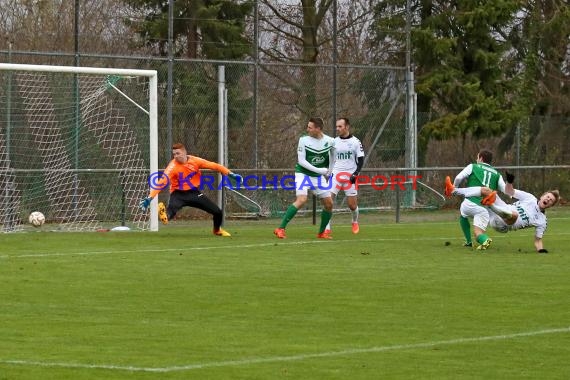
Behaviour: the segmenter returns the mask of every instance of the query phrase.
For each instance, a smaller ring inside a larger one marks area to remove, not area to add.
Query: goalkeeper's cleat
[[[278,237],[277,238],[281,239],[285,239],[286,238],[285,229],[283,228],[277,228],[274,230],[274,234]]]
[[[223,229],[221,228],[217,229],[219,230],[215,230],[213,231],[214,235],[225,237],[231,237],[231,234]]]
[[[322,239],[332,239],[332,237],[328,232],[327,234],[325,230],[324,232],[318,234],[317,237],[317,238]]]
[[[445,196],[449,198],[450,197],[452,196],[455,189],[455,187],[451,181],[450,176],[446,176],[445,181],[445,187],[444,192]]]
[[[491,244],[493,239],[489,238],[475,249],[480,250],[487,250]]]
[[[158,214],[160,221],[164,224],[168,224],[169,221],[168,218],[166,211],[166,207],[164,203],[162,202],[161,201],[158,205]]]
[[[352,233],[354,234],[358,234],[359,232],[359,226],[358,222],[352,222]]]
[[[494,191],[487,196],[482,199],[481,202],[482,205],[489,206],[495,203],[497,195],[497,193],[498,192]]]

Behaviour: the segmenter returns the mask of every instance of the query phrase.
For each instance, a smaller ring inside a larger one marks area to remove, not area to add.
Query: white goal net
[[[137,70],[0,64],[0,206],[0,226],[4,232],[18,231],[30,228],[27,224],[29,214],[34,211],[41,211],[46,217],[45,229],[78,231],[102,229],[120,225],[135,229],[157,229],[155,203],[150,215],[139,210],[138,203],[148,192],[147,175],[157,170],[157,115],[156,72],[151,70]]]

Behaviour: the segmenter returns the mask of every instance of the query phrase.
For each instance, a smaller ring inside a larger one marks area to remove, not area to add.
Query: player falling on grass
[[[482,149],[477,155],[476,162],[467,166],[457,175],[452,184],[449,175],[445,181],[445,194],[448,198],[452,195],[452,191],[457,187],[465,180],[467,181],[467,187],[480,186],[485,186],[495,190],[499,189],[504,194],[506,185],[501,175],[496,169],[491,166],[493,155],[489,150]],[[489,223],[489,214],[486,208],[481,205],[481,196],[471,196],[465,198],[460,207],[460,225],[466,240],[464,245],[470,247],[473,245],[471,235],[469,220],[468,218],[473,217],[473,222],[475,239],[479,245],[476,249],[483,250],[488,248],[493,240],[486,235],[486,230]]]
[[[334,142],[335,150],[335,161],[331,179],[332,183],[331,188],[331,195],[333,200],[340,190],[343,190],[347,199],[347,203],[352,215],[352,232],[356,235],[359,231],[359,225],[358,220],[359,214],[359,210],[357,202],[357,188],[355,183],[364,161],[364,151],[360,140],[350,133],[350,124],[348,118],[339,118],[336,122],[336,129],[337,135]],[[330,220],[324,232],[331,234],[331,224]]]
[[[504,233],[515,230],[531,227],[535,227],[534,247],[538,253],[549,253],[543,246],[543,236],[547,227],[547,219],[545,211],[556,204],[559,200],[560,196],[558,190],[550,190],[546,192],[538,199],[532,194],[519,190],[513,188],[512,183],[514,179],[514,175],[507,173],[508,181],[506,188],[507,194],[518,200],[512,204],[505,203],[502,199],[497,196],[497,192],[487,187],[470,187],[458,189],[454,189],[453,194],[467,197],[472,196],[482,196],[481,204],[489,207],[490,224],[496,231]]]
[[[194,207],[210,213],[213,217],[213,233],[218,236],[229,237],[230,233],[221,228],[223,217],[223,213],[221,209],[201,192],[201,169],[209,169],[217,171],[239,182],[242,180],[241,176],[232,172],[224,166],[204,159],[196,156],[188,155],[184,144],[177,143],[172,146],[173,158],[164,171],[162,178],[156,186],[152,188],[147,198],[143,199],[140,203],[141,210],[147,210],[153,198],[170,183],[170,196],[167,208],[161,201],[159,204],[159,219],[165,224],[174,217],[179,210],[185,206]]]
[[[286,238],[285,230],[288,224],[298,211],[307,202],[309,190],[313,191],[321,200],[323,207],[321,214],[321,223],[317,237],[324,239],[331,239],[330,234],[325,233],[325,229],[332,215],[332,200],[330,194],[330,186],[328,180],[334,164],[334,139],[323,133],[323,120],[320,118],[311,118],[308,122],[306,130],[308,135],[303,136],[299,139],[297,152],[298,162],[295,167],[295,177],[296,199],[287,209],[279,227],[274,230],[274,234],[281,239]]]

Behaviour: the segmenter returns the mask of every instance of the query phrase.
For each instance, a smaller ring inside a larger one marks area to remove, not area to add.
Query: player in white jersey
[[[560,196],[558,190],[550,190],[546,192],[538,199],[532,194],[512,188],[512,184],[508,183],[506,188],[506,192],[518,201],[511,204],[505,203],[501,198],[497,197],[497,192],[485,187],[475,187],[465,188],[464,194],[458,193],[467,196],[484,196],[481,202],[481,204],[489,207],[490,224],[496,231],[504,233],[515,230],[531,227],[535,227],[535,234],[534,245],[537,252],[542,253],[548,252],[543,245],[543,236],[547,227],[547,219],[545,210],[555,205],[558,201]]]
[[[330,234],[325,233],[325,228],[329,221],[332,215],[332,200],[330,194],[330,185],[328,179],[334,164],[334,139],[322,132],[324,121],[320,118],[310,118],[306,128],[308,135],[300,137],[297,152],[298,160],[295,170],[296,199],[287,209],[279,227],[274,230],[274,234],[281,239],[286,238],[285,229],[287,225],[301,207],[307,202],[309,189],[321,199],[323,207],[321,214],[321,224],[317,237],[324,239],[331,239]]]
[[[336,122],[336,129],[337,135],[335,139],[335,161],[332,174],[332,179],[331,194],[333,198],[338,194],[340,190],[344,191],[347,198],[347,203],[352,215],[352,232],[356,235],[359,231],[359,226],[358,221],[359,211],[357,201],[357,188],[355,183],[364,161],[364,151],[360,140],[350,133],[350,123],[348,118],[339,118]],[[331,223],[329,222],[324,232],[331,233]]]

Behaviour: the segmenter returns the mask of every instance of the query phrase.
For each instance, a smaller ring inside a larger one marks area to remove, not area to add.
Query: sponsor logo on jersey
[[[325,162],[325,157],[320,156],[316,156],[312,158],[311,159],[311,164],[315,166],[319,165]]]

